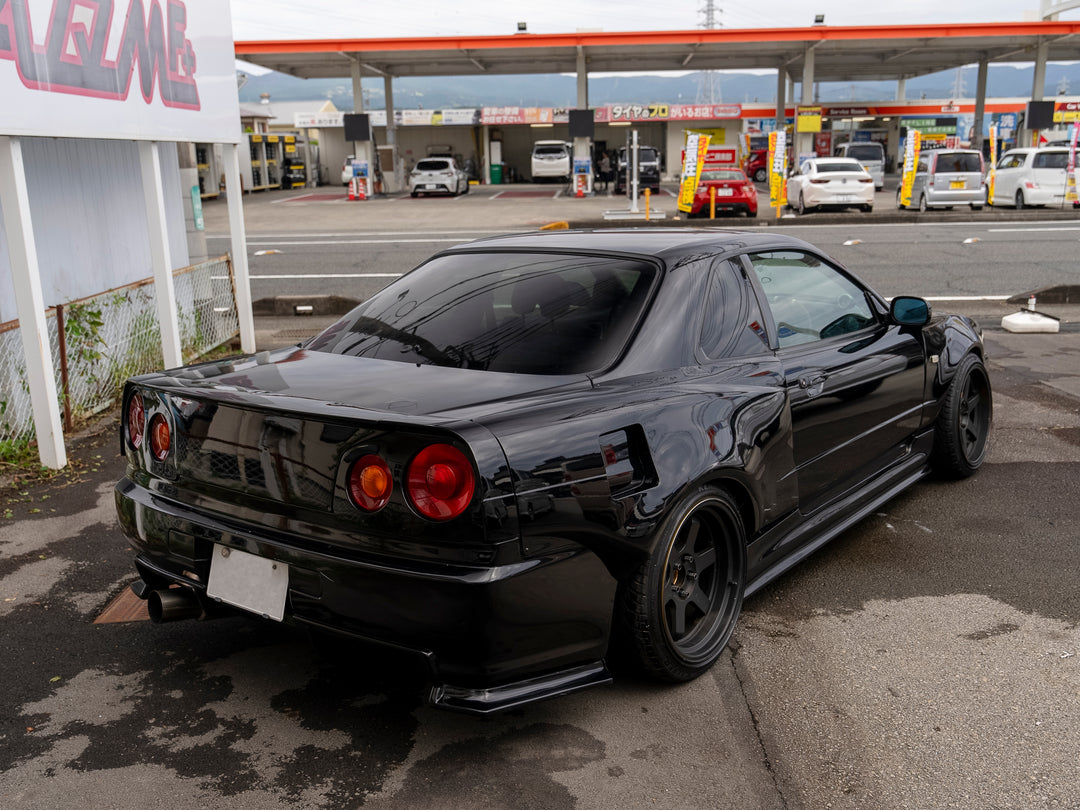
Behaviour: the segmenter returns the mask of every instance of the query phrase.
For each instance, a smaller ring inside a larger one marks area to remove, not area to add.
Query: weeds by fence
[[[64,410],[74,420],[103,410],[116,401],[126,378],[162,367],[161,339],[153,278],[47,310],[46,315],[58,390]],[[225,256],[175,271],[174,280],[180,336],[186,362],[226,342],[239,332],[231,264]],[[19,322],[0,323],[0,450],[33,437],[33,419]]]

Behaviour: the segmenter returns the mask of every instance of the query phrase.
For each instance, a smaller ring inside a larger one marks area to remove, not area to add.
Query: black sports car
[[[983,463],[993,411],[979,328],[966,317],[934,315],[919,297],[884,298],[806,242],[776,234],[656,229],[645,231],[553,232],[492,238],[450,248],[397,280],[317,336],[295,347],[134,378],[125,386],[121,440],[129,470],[115,491],[121,524],[137,550],[138,592],[158,622],[238,609],[414,651],[428,661],[435,705],[485,713],[607,681],[613,654],[662,680],[696,678],[715,662],[732,633],[743,599],[930,471],[967,477]]]

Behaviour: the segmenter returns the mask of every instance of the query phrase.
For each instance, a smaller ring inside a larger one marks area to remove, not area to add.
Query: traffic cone
[[[358,199],[357,195],[358,191],[358,178],[354,177],[349,181],[348,195],[348,199],[351,201]]]
[[[357,184],[356,200],[366,200],[366,188],[367,182],[366,178],[356,178]]]

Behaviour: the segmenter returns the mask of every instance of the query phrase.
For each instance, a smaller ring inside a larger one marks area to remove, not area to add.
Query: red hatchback
[[[715,210],[719,212],[744,213],[749,217],[757,217],[757,189],[741,170],[734,168],[702,170],[690,216],[710,216],[710,189],[715,189]]]

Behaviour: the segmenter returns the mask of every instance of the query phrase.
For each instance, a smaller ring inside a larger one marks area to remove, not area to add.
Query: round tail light
[[[171,432],[168,423],[163,415],[159,413],[152,417],[149,428],[150,449],[153,457],[159,461],[163,461],[168,456],[171,446]]]
[[[363,511],[376,511],[385,506],[389,499],[393,488],[391,472],[387,463],[378,456],[369,454],[362,457],[354,463],[350,471],[348,481],[349,494],[354,504]]]
[[[407,492],[412,503],[422,515],[433,520],[448,520],[461,514],[470,503],[475,489],[475,479],[469,459],[459,450],[447,444],[435,444],[424,449],[410,462],[406,475]]]
[[[129,440],[133,448],[138,449],[142,444],[145,434],[146,426],[145,422],[146,418],[144,402],[141,394],[135,393],[128,402],[127,417],[127,427]]]

